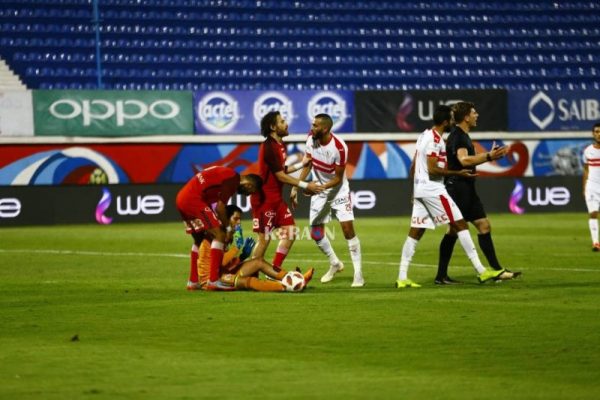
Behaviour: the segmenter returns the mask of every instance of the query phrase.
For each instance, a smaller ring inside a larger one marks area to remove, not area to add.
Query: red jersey
[[[220,200],[227,203],[237,190],[240,182],[240,176],[231,168],[219,166],[214,166],[206,169],[198,173],[192,178],[188,182],[181,190],[180,193],[185,195],[185,197],[191,196],[198,197],[204,202],[209,205]]]
[[[283,201],[282,193],[283,183],[278,180],[274,173],[280,171],[284,171],[287,154],[286,146],[282,143],[278,142],[270,136],[260,145],[258,158],[259,166],[259,174],[263,182],[262,189],[262,193],[258,193],[252,194],[251,201],[252,206],[256,207],[261,204],[266,200],[270,203]]]

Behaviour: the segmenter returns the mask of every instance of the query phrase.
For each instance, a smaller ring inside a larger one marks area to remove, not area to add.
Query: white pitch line
[[[122,252],[107,252],[93,251],[71,250],[32,249],[0,249],[0,253],[52,254],[61,255],[103,256],[112,256],[121,257],[125,256],[136,257],[155,257],[178,258],[188,258],[189,254],[163,253]],[[600,268],[590,267],[585,266],[584,268],[544,268],[542,270],[562,272],[600,272]],[[362,260],[362,264],[373,265],[398,266],[400,261],[391,262]],[[287,260],[296,263],[326,263],[325,259],[303,259],[287,258]],[[429,268],[437,268],[437,265],[432,264],[412,263],[410,267]],[[472,269],[472,266],[452,265],[452,268]]]

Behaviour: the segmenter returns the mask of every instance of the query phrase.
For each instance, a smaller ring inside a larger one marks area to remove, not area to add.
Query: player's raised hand
[[[492,149],[489,153],[491,160],[495,160],[499,159],[503,157],[507,154],[509,150],[509,146],[499,146],[495,144],[495,142],[494,141],[492,148]]]

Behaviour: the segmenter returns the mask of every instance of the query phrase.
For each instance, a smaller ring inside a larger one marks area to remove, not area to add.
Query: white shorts
[[[463,219],[463,217],[458,207],[451,197],[447,194],[443,194],[438,196],[430,197],[415,198],[413,206],[411,222],[411,227],[433,229],[437,226],[451,223]]]
[[[600,187],[596,186],[597,185],[592,185],[588,182],[586,185],[585,194],[585,200],[588,211],[590,213],[599,211],[600,207]]]
[[[339,222],[353,221],[354,219],[353,208],[349,189],[346,191],[341,191],[332,199],[328,199],[328,195],[318,194],[311,196],[311,200],[309,221],[310,225],[319,225],[328,223],[331,219],[333,213]]]

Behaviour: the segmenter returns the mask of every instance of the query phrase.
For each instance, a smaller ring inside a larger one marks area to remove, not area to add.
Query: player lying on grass
[[[209,280],[207,284],[207,290],[218,290],[221,285],[219,278],[219,268],[222,263],[226,232],[232,229],[229,225],[229,220],[226,214],[226,205],[235,192],[245,195],[249,195],[261,189],[262,181],[258,175],[250,174],[241,176],[230,168],[219,166],[213,166],[198,173],[191,178],[178,193],[176,199],[176,206],[183,220],[187,233],[191,235],[194,241],[190,255],[190,274],[187,286],[193,288],[198,285],[197,265],[199,244],[207,237],[211,238],[210,250],[212,263],[209,269]]]
[[[252,252],[255,242],[252,238],[244,239],[240,224],[241,220],[242,210],[234,205],[227,205],[226,210],[231,234],[227,235],[226,244],[229,244],[229,248],[224,254],[221,267],[219,271],[220,280],[224,287],[220,287],[219,290],[237,290],[276,291],[284,291],[286,287],[280,282],[288,272],[284,270],[276,271],[273,266],[261,258],[248,259]],[[198,268],[199,283],[195,285],[188,285],[188,290],[206,289],[209,278],[211,258],[211,247],[210,240],[204,239],[199,247]],[[305,287],[312,278],[315,268],[310,268],[304,275]],[[259,271],[274,280],[262,280],[257,278]]]

